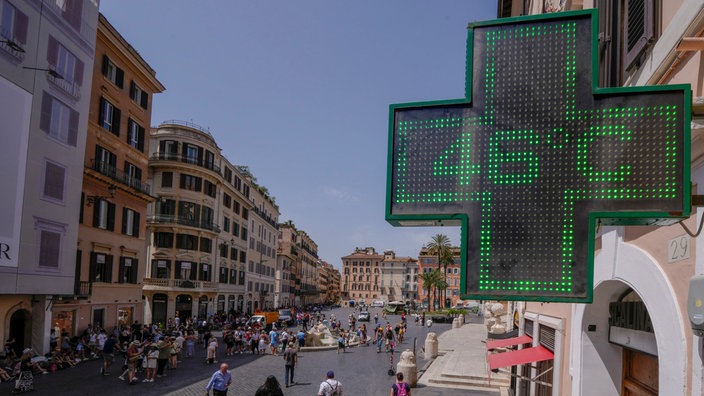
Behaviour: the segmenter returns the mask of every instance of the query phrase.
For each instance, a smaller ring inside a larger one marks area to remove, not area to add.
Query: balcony
[[[74,294],[77,299],[82,299],[89,298],[92,293],[92,283],[88,281],[77,281],[74,285]]]
[[[219,166],[214,163],[183,155],[176,153],[155,153],[150,159],[150,161],[154,161],[158,160],[165,161],[176,161],[198,166],[208,169],[216,173],[221,174],[220,172],[221,170]]]
[[[77,83],[67,80],[66,77],[60,78],[50,74],[47,74],[47,79],[54,85],[59,88],[75,100],[77,101],[80,100],[80,87]],[[54,65],[49,67],[52,69],[55,69]]]
[[[13,58],[16,62],[21,63],[25,57],[25,53],[16,39],[9,34],[7,34],[0,32],[0,50],[1,50]]]
[[[86,164],[86,167],[108,177],[113,180],[132,188],[144,194],[150,194],[150,187],[149,185],[118,169],[106,162],[93,159],[90,165]]]
[[[177,289],[199,291],[216,291],[218,288],[218,283],[216,282],[203,281],[179,279],[146,278],[143,281],[145,287],[149,287],[153,290],[170,290]]]
[[[217,224],[190,219],[174,215],[154,215],[147,218],[148,223],[155,224],[176,224],[198,228],[208,230],[216,233],[220,233],[221,231],[220,227]]]

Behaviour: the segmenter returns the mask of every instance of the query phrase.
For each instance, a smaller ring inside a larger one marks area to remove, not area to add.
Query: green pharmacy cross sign
[[[462,225],[461,288],[463,298],[580,302],[592,301],[594,254],[597,224],[630,225],[672,224],[690,216],[689,150],[690,90],[688,85],[601,89],[596,86],[597,11],[589,10],[476,23],[468,28],[466,99],[391,105],[386,220],[398,226]]]

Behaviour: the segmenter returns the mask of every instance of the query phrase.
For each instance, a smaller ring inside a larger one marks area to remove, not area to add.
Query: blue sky
[[[378,252],[391,248],[400,256],[416,256],[421,247],[439,232],[449,236],[454,245],[459,245],[459,228],[394,228],[384,220],[387,162],[389,104],[396,103],[463,98],[464,91],[466,27],[469,22],[496,19],[496,0],[361,0],[344,2],[327,0],[269,1],[101,0],[100,11],[154,69],[167,91],[154,96],[152,125],[168,120],[184,120],[208,128],[227,158],[235,164],[248,166],[258,181],[274,196],[281,212],[280,221],[292,220],[298,228],[306,231],[318,245],[319,257],[340,269],[342,256],[352,253],[356,247],[374,246]]]

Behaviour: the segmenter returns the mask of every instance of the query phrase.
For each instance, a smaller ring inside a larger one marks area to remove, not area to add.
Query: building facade
[[[387,302],[395,301],[410,302],[416,301],[418,297],[417,286],[418,263],[416,259],[409,257],[396,257],[395,253],[391,250],[386,250],[381,265],[380,292],[381,296],[380,300]]]
[[[165,323],[177,316],[182,322],[190,318],[207,318],[217,313],[219,309],[240,301],[246,306],[245,296],[236,292],[242,292],[242,259],[247,260],[248,222],[252,207],[249,198],[249,184],[233,170],[228,183],[222,167],[224,162],[220,150],[212,136],[207,130],[190,123],[169,120],[150,131],[150,176],[157,199],[151,207],[148,219],[149,243],[149,263],[144,281],[145,321],[151,323]],[[230,218],[229,230],[237,224],[238,232],[226,231],[218,221],[226,217]],[[228,202],[224,194],[229,196],[230,209],[224,209],[223,201]],[[231,284],[235,271],[237,276]]]
[[[146,179],[148,172],[148,142],[145,132],[151,121],[152,95],[163,91],[164,87],[155,77],[155,72],[100,13],[98,24],[95,59],[92,69],[93,84],[85,152],[85,163],[79,220],[79,235],[73,296],[55,302],[52,311],[52,324],[57,336],[64,332],[70,336],[78,335],[90,324],[111,330],[117,326],[128,326],[136,320],[141,322],[143,317],[142,284],[146,266],[146,227],[147,205],[153,201]]]
[[[278,224],[279,210],[273,199],[265,188],[252,183],[252,187],[250,197],[252,209],[249,218],[249,243],[247,291],[248,299],[247,312],[253,312],[257,310],[270,310],[274,308],[275,292],[275,278],[277,266],[277,246],[279,238]]]
[[[692,332],[687,309],[689,282],[692,276],[704,274],[704,257],[696,248],[704,237],[684,230],[696,230],[702,218],[702,212],[694,209],[691,217],[680,224],[659,227],[625,226],[602,227],[596,235],[594,255],[593,302],[589,304],[565,304],[530,302],[518,304],[515,315],[519,320],[520,333],[532,337],[529,346],[545,348],[553,354],[553,359],[513,366],[512,370],[523,377],[517,380],[514,388],[516,395],[619,395],[624,394],[655,395],[660,394],[699,395],[704,392],[704,366],[701,353],[704,342]],[[635,86],[689,83],[693,93],[691,135],[691,179],[694,194],[698,194],[704,179],[704,146],[702,142],[702,94],[704,75],[701,56],[704,27],[704,1],[588,1],[575,2],[543,1],[499,1],[499,16],[504,17],[591,8],[597,8],[598,16],[597,34],[599,39],[598,75],[600,87]],[[527,380],[541,374],[539,383]]]
[[[444,305],[440,303],[441,296],[439,289],[436,293],[435,288],[431,288],[429,296],[428,291],[424,286],[423,278],[417,278],[417,290],[419,298],[419,303],[428,306],[432,303],[434,307],[450,307],[456,305],[457,302],[461,300],[460,293],[460,261],[461,249],[458,247],[452,247],[453,263],[445,268],[438,265],[438,257],[430,254],[426,248],[420,250],[418,260],[418,274],[428,273],[439,269],[444,278],[447,283],[447,288],[442,293],[445,297]]]
[[[300,267],[297,248],[298,232],[293,222],[289,221],[279,224],[279,237],[277,255],[277,270],[275,292],[275,305],[281,307],[289,307],[296,304],[298,293],[296,292],[297,274]]]
[[[0,224],[0,305],[2,316],[0,335],[3,339],[15,338],[16,352],[30,346],[42,354],[49,351],[49,333],[52,326],[52,305],[61,298],[73,296],[74,292],[79,213],[81,209],[80,195],[91,89],[90,67],[93,63],[98,15],[98,3],[89,1],[60,2],[44,0],[28,1],[0,0],[0,114],[3,143],[0,153],[0,168],[3,174],[3,186],[0,199],[3,209]]]
[[[356,302],[364,302],[370,305],[373,300],[378,300],[382,298],[381,287],[381,263],[384,259],[384,255],[378,254],[372,246],[365,248],[356,248],[352,254],[342,257],[343,271],[341,277],[341,296],[344,301],[354,300]]]

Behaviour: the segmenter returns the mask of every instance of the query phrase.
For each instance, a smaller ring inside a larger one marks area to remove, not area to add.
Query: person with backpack
[[[343,388],[341,382],[334,379],[334,372],[331,370],[327,372],[325,381],[321,382],[317,396],[342,396],[343,392]]]
[[[388,352],[389,350],[393,351],[395,346],[395,334],[389,323],[387,321],[387,326],[385,332],[385,343],[386,351]]]
[[[283,354],[283,358],[285,362],[285,378],[284,376],[285,387],[288,388],[290,383],[291,386],[295,384],[294,377],[294,371],[297,366],[298,360],[297,350],[293,346],[293,342],[289,342],[289,347]]]
[[[403,381],[404,377],[402,372],[398,372],[396,375],[396,383],[393,384],[391,389],[390,396],[411,396],[411,388],[408,383]]]

